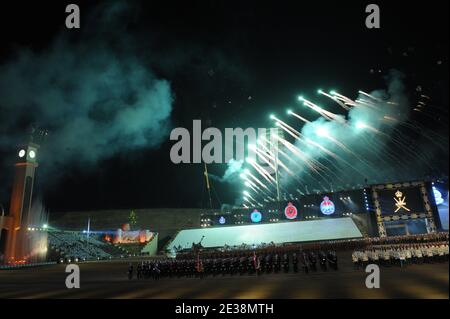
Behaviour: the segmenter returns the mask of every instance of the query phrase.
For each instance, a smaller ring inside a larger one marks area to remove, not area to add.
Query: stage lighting
[[[320,89],[318,89],[317,92],[318,94],[322,94],[320,93],[324,92]]]
[[[43,226],[43,229],[47,229],[48,227],[47,223],[46,225],[45,223]]]
[[[274,120],[275,119],[275,115],[274,114],[270,114],[269,118],[270,116],[270,119]]]
[[[22,158],[25,156],[26,152],[24,149],[21,149],[18,154],[19,157]]]
[[[303,96],[298,96],[298,100],[300,101],[304,101],[304,100]]]
[[[292,114],[292,110],[288,109],[287,112],[287,114],[290,114],[288,115]]]
[[[34,150],[30,150],[29,152],[29,156],[32,160],[33,159],[36,157],[36,154]]]
[[[254,159],[250,157],[247,157],[246,160],[246,162],[252,164],[250,163],[254,163]]]
[[[335,95],[336,93],[336,91],[335,90],[331,90],[329,93],[331,94],[329,95]]]
[[[243,194],[247,196],[249,196],[250,195],[248,191],[243,191]]]

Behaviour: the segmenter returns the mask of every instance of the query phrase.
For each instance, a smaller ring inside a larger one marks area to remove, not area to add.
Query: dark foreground
[[[409,265],[405,268],[393,267],[385,268],[381,266],[381,289],[367,289],[365,285],[366,273],[362,270],[354,270],[350,262],[342,262],[338,271],[330,270],[326,272],[276,274],[264,275],[260,277],[244,275],[209,277],[201,279],[197,278],[164,278],[158,281],[148,280],[128,280],[126,273],[128,261],[113,261],[80,264],[81,278],[81,288],[68,290],[65,286],[65,265],[57,265],[17,270],[0,270],[0,298],[306,298],[310,299],[327,298],[449,298],[449,262],[418,265]]]

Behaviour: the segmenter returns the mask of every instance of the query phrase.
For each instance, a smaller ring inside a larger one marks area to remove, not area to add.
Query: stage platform
[[[350,217],[309,221],[288,222],[269,224],[259,224],[236,226],[229,226],[210,228],[189,229],[180,231],[172,242],[168,246],[169,249],[180,246],[183,248],[190,248],[193,243],[198,243],[204,235],[205,236],[202,242],[203,247],[221,247],[227,245],[232,246],[244,243],[249,245],[273,242],[277,244],[289,242],[302,242],[354,238],[359,238],[363,236],[353,221]]]

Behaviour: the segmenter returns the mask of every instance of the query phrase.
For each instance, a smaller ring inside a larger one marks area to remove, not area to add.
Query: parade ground
[[[151,280],[128,280],[126,275],[129,260],[84,263],[80,264],[80,289],[67,289],[65,285],[66,274],[65,269],[66,265],[62,264],[13,270],[0,270],[0,298],[123,298],[127,299],[156,298],[215,298],[248,299],[281,298],[304,299],[341,298],[357,299],[362,298],[449,298],[449,262],[431,264],[409,265],[405,268],[395,267],[380,267],[380,289],[368,289],[365,285],[366,273],[361,269],[355,271],[350,262],[342,262],[339,270],[318,271],[307,274],[302,272],[296,273],[291,272],[258,276],[243,275],[207,277],[202,279],[198,278],[162,278],[157,281]]]

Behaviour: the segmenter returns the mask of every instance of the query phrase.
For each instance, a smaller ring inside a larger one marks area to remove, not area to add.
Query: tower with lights
[[[27,143],[18,147],[14,169],[15,169],[12,189],[10,203],[9,214],[1,218],[0,229],[7,229],[5,246],[4,261],[10,263],[21,261],[26,261],[28,254],[26,247],[27,233],[30,219],[35,173],[38,166],[37,162],[39,146],[35,141],[39,136],[47,135],[47,131],[37,131],[33,130],[30,141]]]

